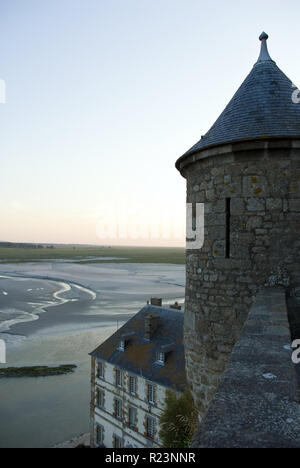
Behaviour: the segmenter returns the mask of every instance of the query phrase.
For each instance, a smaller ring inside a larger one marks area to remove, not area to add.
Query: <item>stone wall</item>
[[[185,316],[185,342],[187,374],[200,415],[204,415],[219,383],[220,376],[224,371],[233,347],[239,337],[250,307],[259,287],[279,285],[290,286],[300,281],[299,255],[300,239],[298,235],[300,231],[300,140],[265,140],[225,145],[191,155],[180,161],[179,169],[187,181],[187,203],[205,203],[205,241],[202,250],[188,250],[186,261],[187,270]],[[226,199],[230,199],[230,257],[225,259],[226,235],[226,224],[228,205]]]
[[[299,388],[297,384],[296,367],[291,360],[290,333],[285,298],[285,288],[263,288],[256,297],[242,331],[241,336],[234,348],[226,371],[221,378],[220,386],[198,431],[194,437],[192,447],[261,447],[300,447],[300,419]]]

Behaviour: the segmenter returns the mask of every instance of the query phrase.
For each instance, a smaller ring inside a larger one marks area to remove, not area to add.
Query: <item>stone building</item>
[[[300,283],[299,253],[300,243],[300,93],[297,89],[271,58],[267,49],[267,34],[260,35],[261,51],[258,59],[249,74],[223,112],[205,136],[181,157],[176,161],[176,167],[187,181],[187,202],[204,204],[205,238],[203,248],[187,250],[186,262],[185,347],[187,377],[201,416],[205,414],[215,392],[254,299],[261,287],[271,287],[279,285],[285,288],[291,288]]]
[[[167,389],[172,390],[179,394],[186,389],[185,366],[183,343],[183,312],[178,309],[161,307],[161,299],[153,299],[151,305],[146,306],[91,354],[92,358],[91,438],[91,447],[124,448],[134,448],[161,447],[159,418],[164,407]]]

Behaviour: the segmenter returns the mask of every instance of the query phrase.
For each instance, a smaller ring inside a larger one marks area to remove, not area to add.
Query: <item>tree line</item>
[[[53,249],[55,247],[52,245],[47,245],[47,246],[40,244],[24,243],[4,242],[0,242],[0,248],[18,248],[27,249],[25,248],[32,249],[38,249],[49,248]]]

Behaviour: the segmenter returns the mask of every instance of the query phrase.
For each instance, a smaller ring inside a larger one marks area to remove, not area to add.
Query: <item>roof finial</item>
[[[269,36],[264,32],[262,32],[262,33],[259,37],[260,42],[261,40],[261,48],[260,55],[258,59],[257,63],[268,61],[270,61],[274,62],[271,58],[269,54],[267,46],[267,42],[266,42]]]

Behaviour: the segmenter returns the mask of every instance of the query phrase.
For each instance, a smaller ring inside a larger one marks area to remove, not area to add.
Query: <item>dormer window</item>
[[[126,345],[126,344],[125,340],[120,340],[118,348],[118,350],[124,352]]]
[[[157,355],[157,363],[164,365],[165,363],[165,353],[163,352],[158,352]]]
[[[175,343],[173,342],[162,346],[157,350],[156,355],[156,363],[164,366],[170,354],[174,350],[175,346]]]
[[[117,350],[124,352],[127,347],[128,346],[135,335],[134,331],[130,333],[122,334],[119,339]]]

